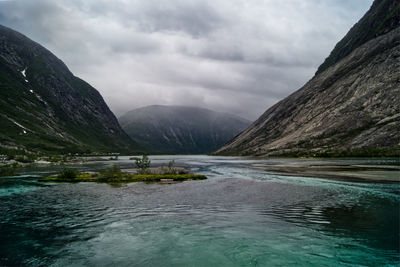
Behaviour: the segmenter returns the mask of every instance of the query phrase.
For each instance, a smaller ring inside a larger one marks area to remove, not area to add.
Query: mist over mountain
[[[240,132],[250,125],[250,121],[233,115],[196,107],[152,105],[133,110],[118,118],[122,127],[131,138],[144,147],[154,152],[166,153],[189,154],[193,154],[208,153],[216,150]]]
[[[138,150],[138,146],[127,136],[97,90],[71,73],[65,64],[49,51],[40,45],[14,30],[0,26],[0,147],[1,151],[18,150],[39,152],[39,151],[63,153],[70,152],[133,152]]]
[[[329,56],[319,68],[316,75],[300,89],[270,108],[246,130],[216,152],[217,154],[230,155],[254,155],[329,156],[390,156],[399,155],[400,149],[400,34],[400,5],[399,1],[377,0],[363,17],[336,46]]]

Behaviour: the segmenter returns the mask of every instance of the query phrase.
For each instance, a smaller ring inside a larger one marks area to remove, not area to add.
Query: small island
[[[40,182],[66,182],[70,183],[85,182],[108,183],[120,183],[143,182],[149,182],[172,183],[193,180],[203,180],[208,179],[203,175],[193,174],[187,173],[184,169],[173,167],[175,161],[170,161],[167,166],[163,166],[156,168],[150,168],[150,161],[146,155],[141,158],[133,158],[136,162],[136,168],[133,173],[127,172],[123,172],[118,165],[113,165],[110,167],[95,173],[81,173],[75,169],[65,169],[56,176],[43,178],[39,179]]]
[[[177,182],[191,180],[202,180],[207,179],[205,175],[187,174],[179,174],[175,175],[165,174],[149,174],[145,175],[139,174],[129,174],[125,173],[120,177],[100,177],[97,173],[93,174],[89,173],[82,173],[84,174],[79,174],[75,177],[72,178],[60,177],[59,176],[53,177],[42,178],[38,181],[45,182],[68,182],[72,183],[81,182],[86,182],[109,183],[120,183],[143,182],[160,182],[164,183]]]

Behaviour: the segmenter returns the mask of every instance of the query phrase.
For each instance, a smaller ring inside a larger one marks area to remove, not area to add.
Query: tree
[[[176,161],[172,160],[168,162],[168,173],[171,174],[176,174],[176,169],[172,166],[174,166],[175,162]]]
[[[147,169],[149,169],[151,161],[150,160],[146,154],[143,154],[142,158],[135,158],[135,162],[136,166],[139,170],[138,169],[138,173],[142,174],[146,174],[150,171]]]
[[[99,181],[110,181],[110,179],[121,178],[123,175],[119,165],[114,164],[114,165],[100,171],[99,174]]]

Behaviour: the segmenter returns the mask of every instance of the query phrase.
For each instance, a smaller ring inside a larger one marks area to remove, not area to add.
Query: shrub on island
[[[175,161],[170,161],[167,167],[161,167],[161,173],[151,173],[150,166],[150,161],[145,154],[139,162],[138,169],[139,169],[137,174],[133,174],[122,172],[119,165],[113,165],[105,169],[99,171],[99,173],[80,173],[74,169],[65,169],[55,177],[51,177],[39,179],[39,181],[46,182],[87,182],[110,183],[119,183],[142,182],[176,182],[190,180],[202,180],[207,179],[206,176],[202,175],[189,174],[181,170],[178,170],[173,167]]]
[[[57,177],[58,178],[72,179],[76,178],[79,174],[79,172],[77,170],[68,168],[64,168],[61,173],[58,174]]]

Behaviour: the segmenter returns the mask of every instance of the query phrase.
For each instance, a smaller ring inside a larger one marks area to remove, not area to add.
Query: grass
[[[102,170],[98,173],[90,174],[92,173],[80,173],[74,169],[65,169],[55,177],[51,177],[39,179],[39,181],[44,182],[86,182],[109,183],[120,183],[143,182],[159,182],[164,179],[168,179],[170,181],[202,180],[207,178],[203,175],[187,174],[163,173],[165,174],[130,174],[122,172],[118,165],[112,165],[112,166]]]
[[[208,179],[204,175],[188,174],[178,174],[174,175],[170,174],[131,174],[123,173],[119,176],[113,176],[107,177],[97,174],[82,173],[77,175],[73,178],[55,177],[50,177],[39,179],[40,182],[70,182],[74,183],[81,182],[86,182],[109,183],[120,183],[143,182],[159,182],[163,179],[166,179],[174,181],[200,180]]]

